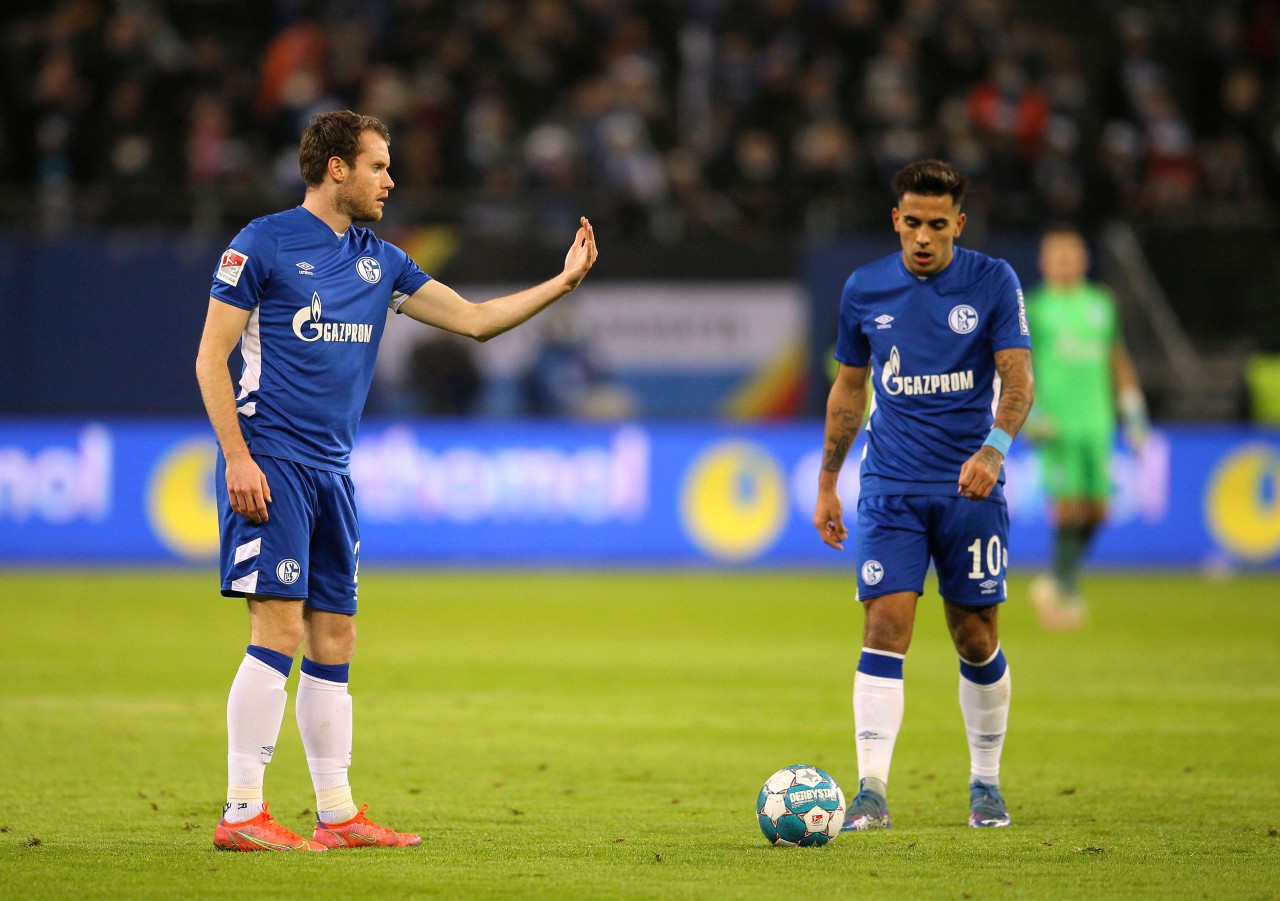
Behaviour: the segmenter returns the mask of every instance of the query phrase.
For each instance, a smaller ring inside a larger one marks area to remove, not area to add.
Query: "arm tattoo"
[[[824,451],[823,470],[832,473],[839,473],[854,440],[861,421],[861,412],[847,407],[841,407],[828,412],[828,438]]]
[[[994,426],[1015,437],[1029,414],[1033,401],[1033,379],[1030,350],[1015,348],[997,352],[994,359],[1001,379],[1001,391],[995,415]]]
[[[990,466],[998,471],[1001,466],[1003,459],[995,448],[985,445],[978,451],[978,456]]]

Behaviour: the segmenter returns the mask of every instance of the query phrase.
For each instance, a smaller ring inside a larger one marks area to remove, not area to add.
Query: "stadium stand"
[[[1280,352],[1280,320],[1266,315],[1275,287],[1274,251],[1280,236],[1280,0],[1047,4],[1013,0],[495,0],[463,4],[432,0],[280,0],[272,3],[63,0],[9,3],[1,32],[0,227],[56,234],[83,228],[141,227],[219,236],[245,219],[286,205],[299,194],[296,136],[316,111],[345,106],[376,115],[391,126],[398,188],[389,223],[445,222],[483,245],[532,246],[585,208],[600,231],[634,251],[617,272],[641,269],[658,249],[698,243],[712,275],[736,265],[790,275],[799,246],[883,227],[887,176],[911,158],[943,155],[972,173],[979,186],[968,207],[974,241],[989,231],[1035,232],[1051,221],[1071,220],[1098,235],[1104,223],[1122,220],[1135,230],[1184,329],[1203,352],[1241,361],[1252,351]],[[1231,311],[1205,301],[1205,264],[1234,249],[1245,274],[1233,278]],[[1242,230],[1262,252],[1239,252]],[[672,276],[688,269],[674,253]]]

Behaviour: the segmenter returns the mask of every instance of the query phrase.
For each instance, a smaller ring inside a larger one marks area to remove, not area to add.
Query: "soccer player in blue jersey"
[[[247,598],[251,641],[231,686],[228,703],[228,794],[213,842],[226,850],[310,850],[419,844],[421,838],[372,823],[355,804],[348,778],[352,746],[352,705],[347,679],[354,646],[360,540],[349,461],[389,308],[428,325],[484,341],[529,319],[579,285],[598,257],[592,227],[583,217],[560,275],[525,291],[474,304],[420,270],[404,252],[354,223],[378,221],[394,182],[390,176],[389,134],[378,119],[340,110],[317,116],[302,136],[299,156],[307,193],[300,207],[254,220],[233,239],[216,268],[196,368],[201,394],[219,445],[217,473],[223,596]],[[264,770],[272,758],[286,705],[286,682],[299,647],[303,652],[295,712],[315,790],[317,818],[312,839],[303,838],[272,818],[263,799]],[[226,361],[238,342],[245,362],[236,394]]]
[[[996,633],[998,606],[1006,597],[1008,518],[1003,495],[1002,461],[1031,408],[1033,384],[1029,333],[1019,282],[1008,263],[954,246],[966,222],[961,206],[969,181],[945,161],[927,160],[909,164],[895,175],[892,220],[902,250],[853,272],[843,290],[835,357],[840,365],[829,395],[814,525],[825,543],[839,550],[848,536],[836,482],[867,410],[868,375],[875,387],[861,468],[856,530],[858,596],[865,610],[864,637],[853,692],[860,784],[847,810],[844,830],[888,828],[887,786],[892,753],[904,711],[903,667],[930,559],[936,568],[947,625],[959,657],[959,695],[970,751],[970,826],[1005,827],[1011,820],[999,787],[999,767],[1010,703],[1010,673]],[[993,420],[994,383],[998,374],[1001,386]]]

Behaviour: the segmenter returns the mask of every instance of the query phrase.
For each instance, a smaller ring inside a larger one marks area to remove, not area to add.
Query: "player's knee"
[[[353,655],[356,636],[354,617],[330,614],[326,616],[313,618],[305,634],[306,654],[317,662],[327,664],[349,663]]]
[[[953,642],[958,655],[963,659],[972,662],[981,662],[986,660],[994,654],[999,646],[998,636],[993,628],[989,629],[978,627],[955,629],[952,634]]]
[[[302,643],[302,631],[301,624],[274,623],[269,625],[261,624],[256,624],[252,631],[251,643],[278,651],[291,657],[295,656]]]
[[[960,657],[971,662],[983,661],[993,655],[1000,644],[994,618],[983,614],[992,608],[980,608],[971,611],[960,608],[949,608],[948,613],[948,623],[954,647]]]
[[[864,631],[864,646],[876,650],[905,654],[909,647],[912,635],[912,622],[893,617],[873,617],[869,616]]]
[[[303,622],[301,612],[301,601],[250,598],[249,603],[251,622],[251,639],[253,644],[269,648],[293,656],[301,645],[303,636]]]

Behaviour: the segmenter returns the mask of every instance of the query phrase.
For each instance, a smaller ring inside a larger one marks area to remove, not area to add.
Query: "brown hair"
[[[961,204],[970,184],[969,179],[951,164],[941,160],[931,159],[910,163],[896,173],[892,181],[892,187],[899,202],[905,194],[911,193],[923,196],[937,196],[950,195],[957,207]]]
[[[360,149],[361,136],[367,131],[372,131],[389,143],[389,133],[385,125],[375,117],[356,114],[348,110],[341,110],[316,115],[302,136],[299,149],[300,172],[307,187],[317,187],[323,183],[327,170],[328,161],[336,155],[352,167]]]

